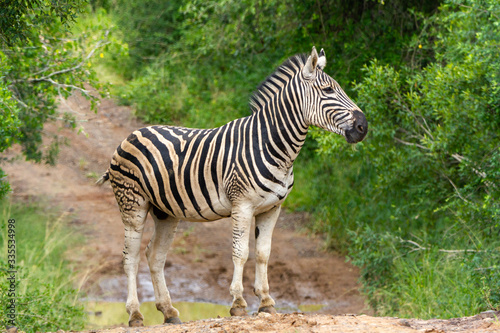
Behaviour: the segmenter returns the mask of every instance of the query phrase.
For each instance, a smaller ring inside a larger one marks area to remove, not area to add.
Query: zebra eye
[[[330,86],[326,86],[328,87],[323,88],[323,91],[326,93],[333,93],[334,91],[332,87]]]

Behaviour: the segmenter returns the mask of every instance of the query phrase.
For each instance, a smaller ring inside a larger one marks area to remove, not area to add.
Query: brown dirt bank
[[[92,333],[117,333],[148,332],[161,333],[165,332],[174,333],[197,332],[302,332],[341,332],[345,333],[352,332],[364,332],[368,333],[379,332],[418,332],[433,333],[456,332],[500,332],[500,323],[497,318],[500,312],[491,312],[472,317],[458,318],[447,320],[433,320],[405,319],[386,317],[373,317],[365,315],[339,315],[335,316],[320,314],[300,314],[300,313],[272,315],[264,314],[243,318],[223,318],[195,321],[177,325],[152,326],[136,329],[120,327],[107,330],[88,331]]]

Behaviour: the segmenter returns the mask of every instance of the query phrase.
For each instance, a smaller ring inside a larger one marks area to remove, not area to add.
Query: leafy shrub
[[[1,17],[0,22],[0,60],[2,65],[0,69],[0,104],[3,111],[0,117],[0,153],[15,143],[19,143],[26,158],[38,162],[55,163],[60,144],[64,142],[64,138],[56,136],[43,140],[46,135],[43,130],[45,122],[58,120],[75,129],[79,125],[76,112],[70,110],[63,112],[57,109],[58,100],[70,96],[75,90],[91,100],[92,107],[96,108],[97,96],[88,90],[88,86],[98,89],[104,97],[105,90],[99,90],[102,86],[97,80],[95,73],[89,66],[89,59],[104,42],[105,36],[92,43],[95,48],[94,52],[82,52],[86,39],[84,35],[71,39],[68,32],[69,24],[84,7],[84,1],[58,1],[39,0],[35,1],[11,1],[0,8]],[[8,187],[2,178],[1,181],[0,199],[5,195]]]
[[[495,1],[447,1],[436,15],[425,21],[426,30],[415,39],[415,60],[398,69],[375,61],[364,67],[365,75],[363,80],[355,86],[358,96],[357,102],[367,114],[371,131],[361,150],[377,177],[364,177],[372,183],[368,193],[374,200],[365,203],[365,211],[373,214],[371,219],[361,212],[353,218],[367,226],[352,233],[352,242],[348,250],[355,263],[363,267],[365,286],[372,303],[380,313],[429,318],[437,316],[447,317],[469,315],[485,309],[499,307],[498,269],[495,263],[499,254],[498,250],[500,182],[498,171],[500,148],[500,98],[498,91],[500,60],[496,54],[500,39],[499,29],[500,5]],[[422,67],[419,58],[422,44],[432,50],[434,60]],[[409,240],[421,245],[424,249],[401,247],[400,243],[408,245]],[[323,145],[331,141],[318,132],[319,142]],[[379,220],[380,211],[391,212],[386,220]],[[321,148],[327,154],[331,154],[330,146]],[[392,240],[387,244],[379,243],[387,237]],[[384,207],[380,197],[391,204]],[[472,251],[461,252],[464,248]],[[428,39],[433,44],[425,44]]]
[[[119,94],[122,103],[135,105],[138,116],[151,123],[178,123],[185,126],[206,127],[220,124],[249,113],[247,103],[251,91],[285,59],[293,54],[309,51],[312,45],[325,48],[330,63],[329,70],[343,84],[359,77],[361,65],[374,56],[386,57],[392,64],[400,61],[399,49],[419,21],[406,9],[413,8],[417,11],[430,11],[436,7],[437,1],[394,1],[385,5],[374,1],[312,1],[264,2],[251,0],[239,1],[199,1],[141,4],[124,0],[112,8],[111,13],[115,17],[129,45],[130,55],[134,60],[127,69],[132,80]],[[373,40],[381,38],[385,41],[372,48]]]

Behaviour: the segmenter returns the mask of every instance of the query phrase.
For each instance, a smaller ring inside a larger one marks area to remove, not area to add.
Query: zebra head
[[[353,103],[336,81],[323,71],[326,64],[326,57],[323,48],[318,55],[314,46],[311,53],[302,69],[302,83],[304,94],[304,102],[303,109],[305,119],[308,125],[314,125],[324,129],[345,136],[347,143],[356,143],[362,141],[367,133],[368,127],[366,117],[357,105]]]

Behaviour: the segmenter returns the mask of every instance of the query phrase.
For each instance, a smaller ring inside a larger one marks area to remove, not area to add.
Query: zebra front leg
[[[277,313],[274,307],[275,302],[271,297],[269,293],[269,289],[267,273],[268,263],[271,251],[272,235],[278,217],[281,210],[281,206],[277,206],[269,211],[255,217],[255,235],[256,241],[255,246],[256,268],[254,292],[259,299],[259,312],[266,312],[272,314]]]
[[[166,285],[164,274],[164,269],[167,253],[173,241],[177,228],[179,220],[159,211],[155,206],[149,211],[155,222],[155,230],[146,250],[146,254],[151,274],[152,281],[154,289],[156,304],[157,309],[163,313],[164,317],[164,323],[175,324],[181,324],[178,310],[172,306],[170,295]]]
[[[137,293],[137,275],[140,258],[139,254],[146,215],[148,210],[143,208],[142,210],[138,210],[122,211],[122,219],[125,226],[125,238],[123,254],[123,262],[124,270],[126,274],[128,282],[128,295],[126,304],[126,308],[129,315],[129,326],[132,327],[143,326],[143,322],[144,318],[139,309],[140,306]]]
[[[230,311],[231,316],[243,316],[247,315],[246,309],[247,303],[243,297],[243,285],[242,283],[244,266],[248,258],[249,250],[249,237],[251,225],[253,217],[253,209],[246,207],[234,207],[232,213],[232,258],[234,266],[233,278],[230,288],[230,292],[233,297],[233,302]]]

